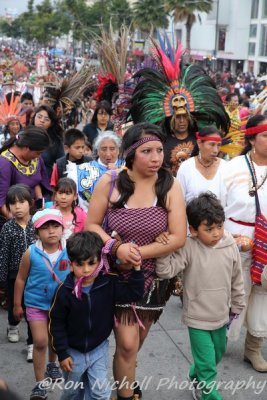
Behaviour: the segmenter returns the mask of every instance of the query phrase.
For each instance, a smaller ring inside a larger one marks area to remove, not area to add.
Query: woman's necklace
[[[197,159],[200,164],[201,165],[205,168],[209,168],[214,162],[214,160],[213,160],[207,165],[204,164],[201,160],[200,156],[198,154]]]
[[[263,185],[265,182],[267,178],[267,169],[265,172],[265,177],[264,175],[262,181],[259,185],[257,182],[257,177],[253,162],[251,157],[251,153],[249,153],[249,157],[251,168],[253,175],[252,183],[251,184],[251,188],[249,191],[249,195],[252,197],[254,197],[256,193],[256,191],[260,189]],[[255,186],[254,184],[255,182]]]

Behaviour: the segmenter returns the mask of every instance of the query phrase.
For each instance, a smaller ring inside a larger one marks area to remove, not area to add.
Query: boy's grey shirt
[[[184,290],[183,293],[183,309],[182,320],[187,326],[198,329],[209,330],[215,330],[225,325],[229,319],[229,311],[239,314],[245,306],[245,296],[240,255],[236,244],[231,234],[225,231],[223,237],[215,247],[209,247],[202,243],[198,238],[188,237],[185,246],[168,256],[158,258],[156,262],[156,273],[161,278],[170,278],[176,276],[179,272],[183,271]]]

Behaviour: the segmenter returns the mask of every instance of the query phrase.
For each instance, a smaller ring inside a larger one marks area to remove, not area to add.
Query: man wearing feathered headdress
[[[157,69],[145,68],[139,71],[135,76],[139,81],[134,91],[132,99],[132,106],[130,112],[134,123],[145,121],[157,124],[161,124],[164,128],[167,134],[166,154],[173,173],[175,174],[181,161],[189,157],[193,148],[195,142],[194,133],[200,128],[211,124],[215,125],[224,132],[228,131],[230,122],[220,98],[217,93],[215,83],[206,73],[203,68],[196,64],[184,65],[182,61],[182,46],[178,45],[176,51],[173,50],[166,34],[165,37],[165,43],[159,35],[159,44],[152,38],[153,46],[151,50],[157,64]]]

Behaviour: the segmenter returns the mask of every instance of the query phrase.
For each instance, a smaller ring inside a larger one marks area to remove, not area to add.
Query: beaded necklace
[[[262,187],[265,182],[267,178],[267,169],[261,183],[259,185],[257,182],[257,177],[253,162],[251,157],[251,153],[249,153],[249,160],[254,179],[252,179],[251,184],[251,188],[249,191],[249,195],[252,197],[254,197],[257,190],[258,190]],[[255,186],[253,182],[253,180],[255,182]]]
[[[204,168],[209,168],[212,164],[213,166],[214,160],[210,163],[207,165],[206,165],[202,162],[200,157],[198,156],[196,157],[198,161]]]

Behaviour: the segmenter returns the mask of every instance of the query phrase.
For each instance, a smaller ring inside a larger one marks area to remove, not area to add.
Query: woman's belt
[[[255,227],[255,223],[246,222],[233,219],[234,218],[229,218],[230,221],[231,219],[231,221],[244,226]]]

